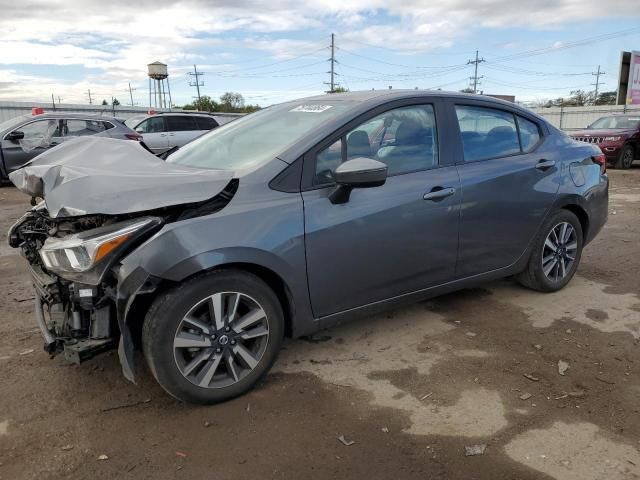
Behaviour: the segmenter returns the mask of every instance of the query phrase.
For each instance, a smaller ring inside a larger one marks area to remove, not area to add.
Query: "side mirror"
[[[24,139],[24,133],[21,131],[16,130],[10,133],[5,137],[6,139],[15,143],[19,140]]]
[[[335,189],[329,196],[330,201],[335,204],[345,203],[349,201],[351,190],[354,188],[368,188],[380,186],[386,182],[387,174],[387,165],[379,161],[364,157],[359,157],[354,159],[346,161],[337,167],[334,173],[334,178],[337,185]]]
[[[142,134],[145,132],[141,129],[135,129],[135,133],[136,132],[140,134]]]

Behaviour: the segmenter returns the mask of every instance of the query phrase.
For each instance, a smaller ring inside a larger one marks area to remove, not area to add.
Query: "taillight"
[[[143,136],[137,133],[130,133],[132,134],[127,133],[125,134],[126,138],[127,138],[131,140],[140,141],[142,140]]]
[[[607,164],[606,157],[604,154],[600,154],[591,157],[594,162],[600,165],[601,169],[601,173],[605,173],[606,171]]]

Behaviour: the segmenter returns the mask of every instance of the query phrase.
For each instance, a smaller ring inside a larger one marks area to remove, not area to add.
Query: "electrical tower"
[[[331,51],[331,58],[329,59],[330,65],[330,72],[326,72],[330,74],[330,82],[324,82],[325,85],[329,85],[330,90],[325,93],[331,93],[335,92],[335,88],[339,85],[335,82],[335,77],[338,75],[335,71],[335,64],[338,63],[335,57],[335,35],[333,32],[331,35],[331,43],[330,47]]]
[[[486,62],[484,58],[479,58],[478,54],[480,53],[476,50],[475,60],[469,60],[467,64],[474,64],[475,68],[474,69],[474,75],[471,77],[469,77],[473,84],[473,94],[477,93],[477,87],[480,79],[484,78],[484,76],[478,76],[478,67],[479,63]]]
[[[128,82],[128,88],[130,95],[130,105],[133,106],[135,105],[133,98],[133,91],[137,90],[136,88],[132,88],[130,82]],[[167,79],[167,84],[168,82],[168,77]]]
[[[87,92],[88,94],[88,98],[90,106],[92,103],[92,97],[90,89],[89,88]]]
[[[598,97],[598,93],[599,87],[601,83],[599,79],[600,79],[600,76],[605,74],[607,73],[600,70],[601,66],[599,64],[597,72],[592,72],[592,75],[596,76],[596,81],[593,85],[595,86],[595,92],[594,105],[597,101]]]
[[[199,105],[201,97],[200,92],[200,86],[204,86],[204,82],[199,80],[199,77],[204,75],[206,73],[204,72],[198,72],[198,71],[195,64],[192,66],[194,67],[194,71],[192,72],[188,72],[188,75],[195,77],[195,81],[193,82],[189,82],[189,86],[195,86],[197,90],[197,95],[198,103]]]

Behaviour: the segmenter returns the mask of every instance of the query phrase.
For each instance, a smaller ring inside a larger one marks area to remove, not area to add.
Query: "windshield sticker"
[[[316,113],[320,113],[325,111],[332,107],[331,105],[321,105],[300,105],[289,111],[291,112],[295,112]]]

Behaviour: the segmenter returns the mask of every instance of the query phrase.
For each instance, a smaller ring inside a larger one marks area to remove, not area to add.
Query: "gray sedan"
[[[92,114],[66,113],[48,113],[37,115],[25,115],[8,120],[0,124],[0,180],[8,180],[8,175],[41,153],[69,139],[84,136],[97,136],[140,141],[143,137],[128,127],[121,121],[115,118]]]
[[[583,248],[596,236],[607,220],[608,186],[605,157],[596,145],[576,142],[535,114],[513,104],[481,96],[414,90],[335,94],[308,98],[271,107],[229,123],[185,145],[164,162],[134,143],[95,138],[76,140],[51,151],[10,177],[22,191],[46,200],[19,220],[8,233],[11,246],[21,249],[30,266],[37,295],[34,311],[49,353],[62,353],[78,362],[117,346],[125,377],[134,380],[134,348],[140,345],[154,377],[169,394],[186,401],[210,404],[243,394],[270,370],[285,336],[299,337],[346,320],[498,278],[513,276],[524,286],[542,292],[556,292],[568,284],[578,268]],[[390,319],[388,328],[406,328]]]

